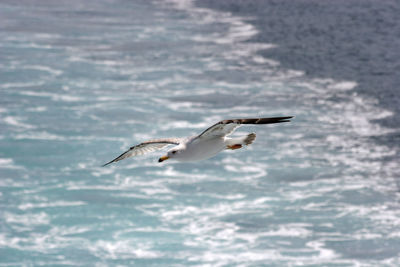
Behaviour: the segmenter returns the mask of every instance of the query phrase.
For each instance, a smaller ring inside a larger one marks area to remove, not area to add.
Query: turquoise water
[[[309,78],[300,70],[284,69],[279,62],[260,56],[259,51],[272,50],[280,44],[249,42],[258,30],[248,22],[252,18],[235,16],[225,12],[196,7],[189,1],[101,1],[87,3],[79,1],[42,1],[38,3],[5,1],[0,4],[0,95],[0,266],[319,266],[398,266],[400,262],[400,220],[398,188],[395,180],[399,175],[399,146],[384,143],[385,137],[398,133],[398,129],[382,127],[376,120],[392,117],[392,112],[380,106],[378,100],[356,93],[357,81]],[[152,138],[194,135],[221,119],[241,117],[295,115],[291,123],[240,128],[238,133],[257,132],[257,139],[253,145],[245,149],[223,152],[212,159],[196,163],[156,162],[162,152],[123,161],[104,168],[100,166],[135,144]]]

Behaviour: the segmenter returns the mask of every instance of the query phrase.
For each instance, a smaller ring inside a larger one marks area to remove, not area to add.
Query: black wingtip
[[[245,120],[244,124],[245,123],[247,122],[251,124],[251,123],[258,124],[273,124],[277,123],[290,122],[290,118],[291,119],[295,116],[286,116],[284,117],[273,117],[267,118],[251,119]]]
[[[279,122],[291,122],[291,119],[295,117],[293,116],[286,116],[288,117],[284,117],[280,118]]]
[[[273,118],[271,119],[276,119],[278,121],[289,120],[293,118],[293,116],[287,116],[285,117],[281,117]]]
[[[291,119],[295,117],[293,116],[285,116],[287,117],[282,117],[280,118],[281,120],[286,122],[290,122]]]
[[[114,161],[115,160],[111,161],[102,165],[101,167],[104,167],[114,162]]]

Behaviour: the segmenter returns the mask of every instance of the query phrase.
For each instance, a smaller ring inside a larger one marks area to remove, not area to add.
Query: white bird
[[[231,134],[239,127],[245,124],[272,124],[276,123],[289,122],[292,116],[286,117],[256,118],[223,120],[215,124],[208,128],[200,134],[196,136],[184,138],[166,138],[150,140],[139,144],[130,148],[130,149],[111,161],[103,165],[104,166],[124,159],[129,157],[146,154],[163,148],[169,145],[176,145],[168,151],[167,154],[159,158],[159,162],[162,162],[168,159],[174,159],[182,162],[197,161],[207,159],[214,156],[225,149],[229,149],[233,150],[241,148],[245,145],[250,145],[256,138],[256,133],[251,133],[245,136],[233,138],[227,137]]]

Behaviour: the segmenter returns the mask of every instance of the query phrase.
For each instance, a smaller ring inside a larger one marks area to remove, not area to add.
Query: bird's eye
[[[172,154],[174,154],[178,151],[172,151]]]

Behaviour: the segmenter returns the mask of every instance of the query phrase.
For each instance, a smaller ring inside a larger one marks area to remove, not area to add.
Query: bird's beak
[[[162,162],[170,158],[168,156],[164,156],[160,158],[159,158],[158,162]]]

